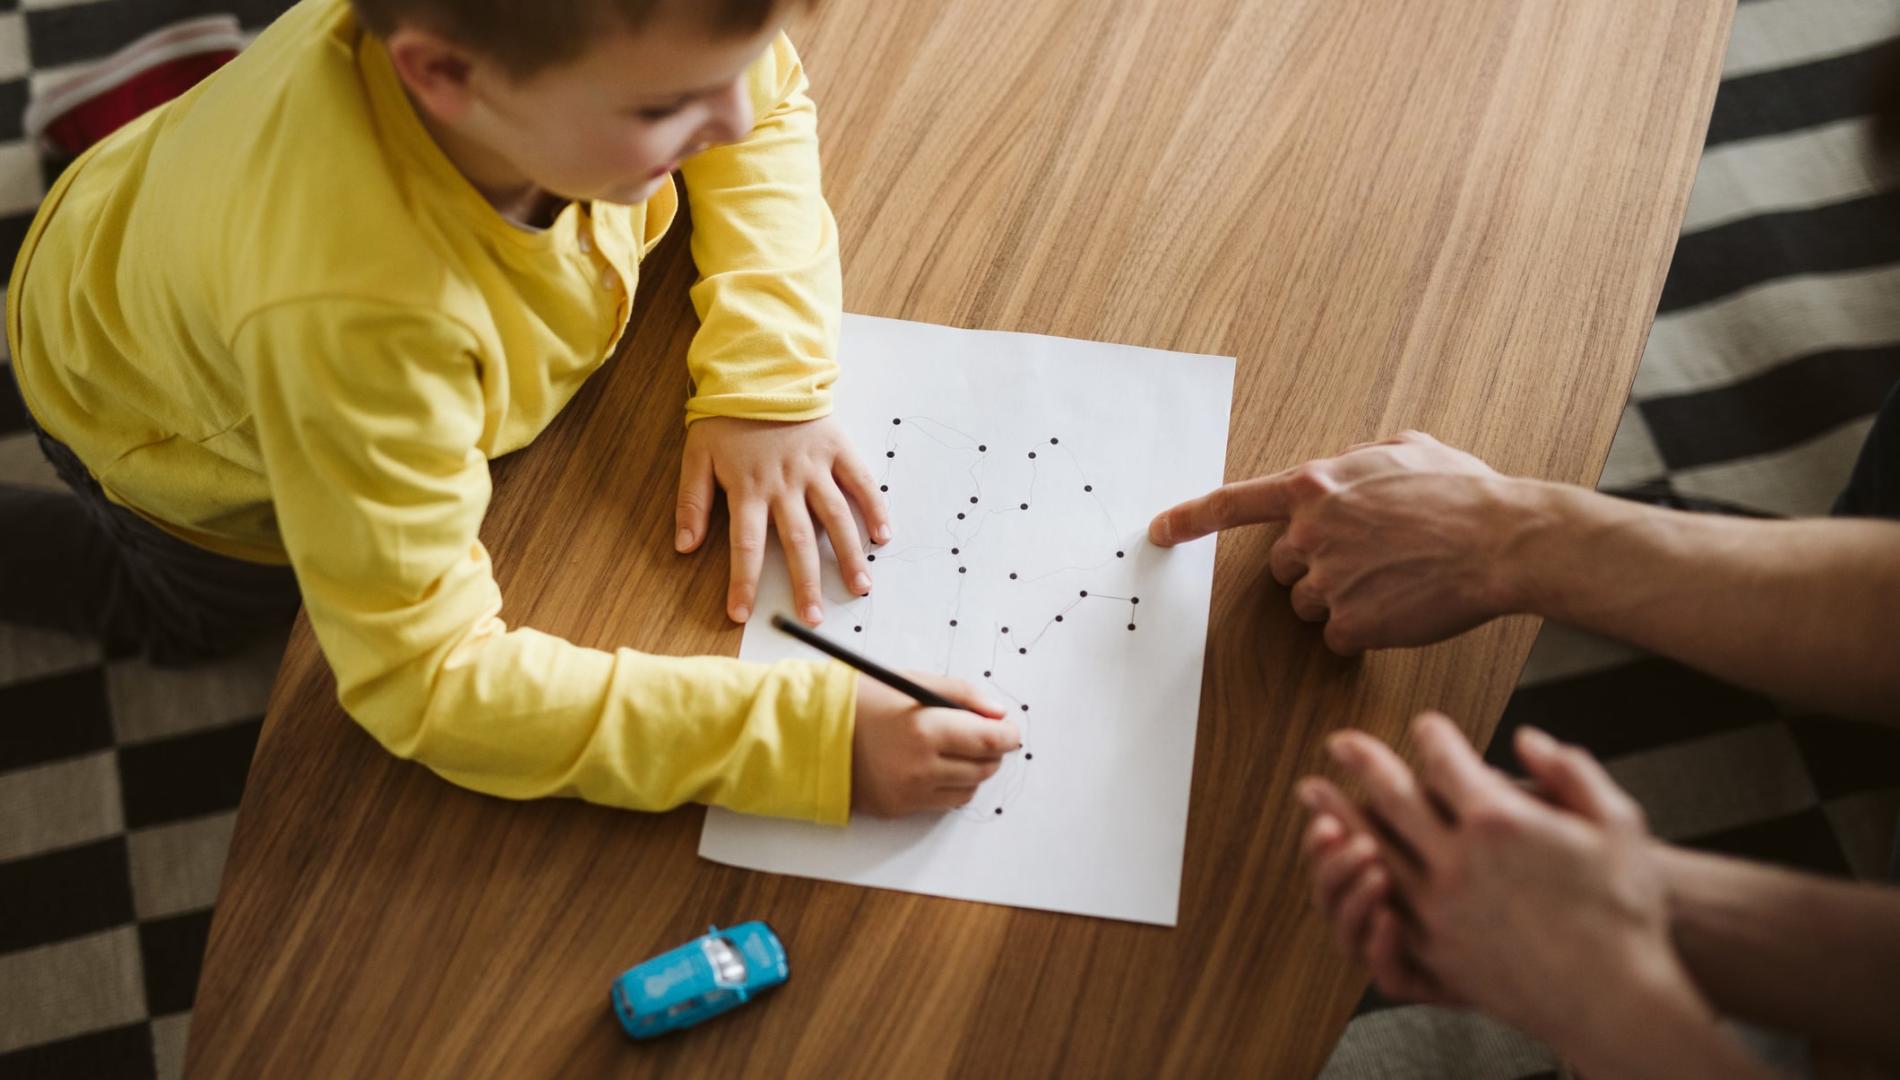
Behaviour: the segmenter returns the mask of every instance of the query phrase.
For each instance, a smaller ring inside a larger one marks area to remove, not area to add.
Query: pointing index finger
[[[1150,540],[1160,546],[1171,546],[1196,539],[1217,531],[1237,525],[1281,521],[1288,517],[1291,507],[1288,472],[1223,485],[1207,494],[1176,505],[1153,519],[1149,532]]]

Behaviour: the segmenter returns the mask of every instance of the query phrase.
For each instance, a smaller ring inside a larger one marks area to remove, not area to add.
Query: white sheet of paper
[[[844,320],[835,414],[884,486],[893,516],[894,539],[875,553],[872,596],[852,598],[825,551],[826,618],[818,631],[891,667],[951,674],[973,682],[1009,708],[1024,744],[960,811],[885,821],[859,816],[843,829],[708,810],[699,849],[705,858],[748,868],[965,899],[1170,925],[1176,920],[1215,547],[1212,539],[1163,551],[1144,538],[1152,514],[1223,480],[1234,359],[1024,334],[967,330],[848,314]],[[819,655],[768,625],[771,612],[792,610],[788,574],[777,546],[767,557],[756,614],[744,632],[740,657],[764,662]]]

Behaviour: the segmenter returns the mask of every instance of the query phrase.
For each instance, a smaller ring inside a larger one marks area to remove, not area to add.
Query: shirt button
[[[593,244],[589,236],[584,233],[579,236],[578,245],[581,252],[585,254],[591,254],[593,250]]]
[[[603,273],[601,284],[603,288],[613,291],[619,291],[621,284],[619,277],[611,268]]]

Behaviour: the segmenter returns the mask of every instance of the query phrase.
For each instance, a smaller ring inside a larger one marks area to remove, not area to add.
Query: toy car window
[[[725,985],[742,985],[747,977],[747,969],[743,959],[735,946],[727,938],[709,937],[704,941],[704,951],[714,971],[715,981]]]

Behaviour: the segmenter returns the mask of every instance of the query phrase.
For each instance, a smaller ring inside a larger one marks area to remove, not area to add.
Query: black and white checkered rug
[[[1841,486],[1883,393],[1900,378],[1900,190],[1880,182],[1867,151],[1867,99],[1881,44],[1900,34],[1900,0],[1742,0],[1706,150],[1656,325],[1602,485],[1625,496],[1726,512],[1789,516],[1823,513]],[[76,640],[0,626],[0,1076],[99,1077],[178,1076],[200,959],[237,804],[281,643],[267,643],[235,661],[190,672],[163,671]],[[1884,875],[1900,808],[1900,731],[1800,715],[1627,648],[1554,626],[1546,628],[1502,726],[1532,723],[1598,751],[1645,804],[1659,833],[1697,845],[1836,874]],[[18,118],[33,90],[151,30],[186,17],[227,10],[255,30],[284,5],[276,0],[34,0],[0,3],[0,246],[16,249],[49,172],[21,135]],[[1546,1048],[1469,1013],[1386,1004],[1369,994],[1326,1069],[1327,1077],[1522,1078],[1560,1067]],[[0,482],[54,484],[9,389],[0,392]]]

